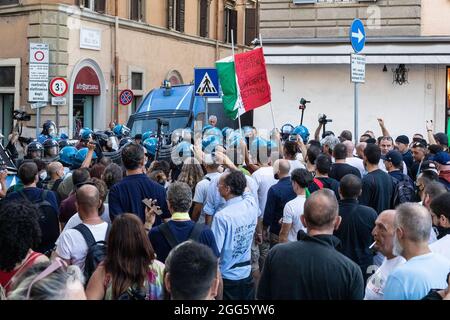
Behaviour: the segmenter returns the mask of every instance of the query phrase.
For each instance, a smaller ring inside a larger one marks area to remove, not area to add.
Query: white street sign
[[[364,55],[352,54],[351,55],[351,81],[355,83],[365,83],[365,72],[366,58]]]
[[[51,101],[51,105],[55,106],[66,105],[67,105],[67,101],[66,97],[52,97]]]
[[[49,62],[49,46],[48,44],[38,43],[30,43],[30,56],[29,63],[32,64],[48,64]]]
[[[33,109],[37,109],[45,107],[48,104],[44,103],[32,103],[34,104],[30,104],[31,108]]]
[[[48,98],[49,96],[48,92],[49,88],[48,84],[49,64],[49,45],[41,43],[30,43],[29,56],[29,95],[28,102],[48,102]]]

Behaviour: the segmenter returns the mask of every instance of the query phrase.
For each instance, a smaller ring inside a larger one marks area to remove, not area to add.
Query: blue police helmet
[[[203,135],[205,132],[206,131],[210,129],[215,128],[211,125],[208,124],[204,126],[202,130]]]
[[[151,137],[144,140],[143,145],[144,147],[150,155],[155,156],[156,154],[156,150],[158,142],[158,139],[154,137]]]
[[[85,140],[85,141],[89,140],[92,136],[93,132],[90,128],[86,127],[84,128],[82,128],[79,133],[80,137],[80,140]]]
[[[295,127],[293,131],[292,130],[291,135],[300,135],[304,143],[306,144],[308,141],[310,134],[308,130],[305,126],[301,125],[296,127]]]
[[[213,136],[222,137],[222,132],[219,128],[213,127],[210,128],[204,131],[203,134],[204,138],[206,136]]]
[[[142,135],[142,141],[144,141],[151,137],[153,134],[154,133],[150,130],[145,132]]]
[[[181,142],[175,146],[177,155],[180,157],[185,158],[193,156],[193,153],[191,149],[192,148],[192,144],[186,141],[183,141]]]
[[[74,157],[73,158],[73,165],[79,167],[81,166],[84,160],[85,160],[89,150],[88,148],[83,148],[79,150],[78,150]],[[98,158],[95,152],[95,150],[92,157],[93,161],[94,160]]]
[[[43,149],[46,149],[54,147],[59,147],[59,146],[58,142],[54,139],[48,139],[41,145],[45,148]]]
[[[220,140],[217,136],[213,135],[212,135],[204,138],[203,137],[202,144],[202,150],[205,151],[205,150],[210,151],[214,150],[216,146],[220,145]]]
[[[241,130],[237,130],[230,134],[227,140],[227,147],[236,147],[240,145],[242,141],[246,141],[245,140],[243,136],[240,131]]]
[[[60,150],[59,155],[59,160],[64,166],[69,167],[73,165],[75,155],[78,151],[75,147],[71,146],[66,146]]]
[[[256,156],[257,153],[259,149],[260,151],[262,147],[267,149],[267,141],[264,139],[260,137],[256,137],[251,143],[250,148],[250,153],[255,156]]]
[[[63,133],[60,135],[60,139],[63,140],[68,140],[69,138],[67,134]]]

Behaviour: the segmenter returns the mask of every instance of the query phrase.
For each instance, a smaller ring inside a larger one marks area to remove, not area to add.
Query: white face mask
[[[47,177],[47,172],[43,171],[45,172],[40,173],[39,176],[41,180],[45,180]]]

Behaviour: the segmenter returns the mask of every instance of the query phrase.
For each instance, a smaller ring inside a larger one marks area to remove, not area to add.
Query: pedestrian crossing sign
[[[194,68],[195,80],[195,96],[212,97],[219,97],[219,83],[218,78],[217,69],[213,68]]]

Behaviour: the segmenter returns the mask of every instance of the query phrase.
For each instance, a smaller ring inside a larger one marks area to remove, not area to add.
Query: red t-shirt
[[[0,283],[4,288],[7,294],[10,291],[12,283],[14,282],[10,280],[17,274],[18,275],[23,272],[25,271],[34,264],[35,260],[41,256],[42,256],[42,254],[37,252],[32,251],[32,252],[28,257],[27,259],[20,267],[13,270],[9,272],[7,272],[0,270]]]

